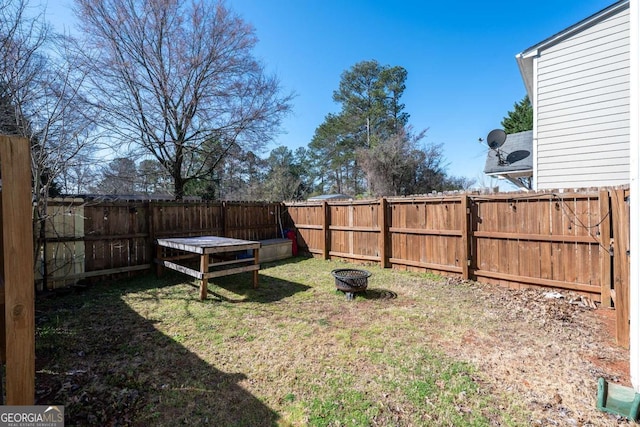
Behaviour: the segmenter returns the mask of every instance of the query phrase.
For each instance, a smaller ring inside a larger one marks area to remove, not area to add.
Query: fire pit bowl
[[[348,301],[354,299],[354,293],[363,292],[365,291],[368,285],[368,279],[371,275],[371,273],[365,270],[353,269],[346,268],[348,269],[336,269],[331,272],[335,279],[336,289],[345,292]]]

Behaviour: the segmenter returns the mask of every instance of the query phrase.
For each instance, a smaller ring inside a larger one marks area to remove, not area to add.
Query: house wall
[[[536,109],[535,133],[536,141],[536,185],[538,189],[610,186],[629,183],[630,134],[629,129],[630,58],[629,53],[629,11],[627,7],[585,29],[541,50],[536,61],[535,101]]]

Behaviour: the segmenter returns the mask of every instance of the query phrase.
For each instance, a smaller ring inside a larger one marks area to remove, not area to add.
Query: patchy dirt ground
[[[335,264],[311,260],[263,271],[261,289],[253,290],[245,283],[229,283],[225,298],[198,303],[190,286],[168,281],[160,291],[154,278],[142,284],[136,282],[53,299],[49,304],[38,304],[37,370],[37,397],[39,404],[62,403],[77,425],[160,425],[153,417],[155,413],[172,421],[163,425],[194,425],[193,420],[208,420],[217,412],[233,420],[238,411],[253,411],[264,425],[309,425],[302,422],[286,424],[287,411],[296,409],[292,387],[317,380],[322,367],[308,365],[324,354],[360,350],[354,343],[361,328],[385,318],[392,325],[379,326],[385,341],[378,344],[383,348],[393,341],[419,347],[435,347],[453,359],[472,363],[481,374],[475,379],[484,393],[506,398],[494,400],[509,405],[513,395],[518,396],[527,426],[602,426],[635,425],[622,418],[596,411],[597,378],[629,386],[629,352],[615,343],[615,311],[599,308],[573,294],[534,290],[514,290],[453,279],[432,280],[422,275],[399,275],[389,270],[375,269],[366,297],[348,303],[334,291],[328,272]],[[368,361],[354,377],[374,387],[379,374]],[[202,372],[220,380],[213,385],[201,383]],[[393,425],[386,417],[383,422],[353,425]],[[294,374],[303,376],[302,384],[290,379]],[[503,425],[500,419],[490,419],[492,425]],[[333,367],[349,374],[348,367]],[[401,425],[425,425],[407,421]],[[281,416],[283,423],[271,422]],[[308,408],[301,403],[300,412]],[[336,327],[347,324],[353,328]]]
[[[629,352],[615,343],[615,310],[594,307],[592,302],[571,293],[528,289],[516,290],[472,283],[477,300],[484,308],[487,319],[495,318],[500,326],[487,333],[485,327],[467,331],[460,342],[452,341],[444,344],[448,353],[471,361],[483,371],[490,372],[496,383],[486,385],[494,390],[513,390],[533,413],[532,425],[549,426],[605,426],[634,424],[623,418],[596,411],[597,379],[602,377],[611,382],[629,386]],[[456,284],[457,280],[449,278],[450,284]]]

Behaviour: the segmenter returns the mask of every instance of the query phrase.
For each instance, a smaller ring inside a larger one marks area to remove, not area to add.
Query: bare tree
[[[218,164],[236,143],[246,151],[261,149],[278,129],[281,119],[290,109],[291,96],[280,96],[279,80],[266,74],[264,68],[251,54],[257,41],[253,28],[219,2],[198,0],[76,0],[78,16],[88,41],[86,68],[91,71],[95,99],[109,117],[108,127],[112,134],[123,142],[136,144],[158,161],[172,177],[176,199],[182,199],[188,181],[210,178]],[[212,145],[221,149],[207,150]]]
[[[26,11],[28,5],[26,0],[20,0],[16,2],[9,0],[0,0],[0,51],[3,59],[0,63],[0,129],[4,134],[28,137],[32,132],[29,124],[26,120],[26,108],[38,95],[32,91],[32,83],[37,80],[39,70],[44,68],[46,61],[40,53],[47,39],[49,29],[43,22],[40,16],[28,19]]]
[[[36,204],[34,227],[34,249],[36,255],[47,252],[43,249],[48,200],[49,196],[61,190],[60,184],[64,182],[63,176],[70,167],[88,161],[95,146],[93,137],[94,121],[97,116],[82,94],[83,75],[68,54],[66,39],[54,35],[44,20],[42,12],[33,14],[38,9],[31,9],[27,0],[0,0],[0,55],[3,59],[0,63],[0,129],[3,133],[23,137],[30,141],[31,149],[33,196]],[[43,277],[47,278],[46,263],[43,263]]]
[[[75,162],[70,164],[64,171],[60,185],[66,194],[75,195],[79,195],[90,191],[90,186],[98,180],[99,176],[99,171],[93,164],[86,162]]]
[[[168,177],[166,176],[166,172],[156,160],[145,159],[140,162],[138,169],[138,174],[137,191],[142,194],[149,195],[159,194],[168,195],[171,187]]]
[[[428,192],[434,190],[441,190],[446,179],[444,159],[441,145],[430,145],[424,148],[419,148],[419,141],[424,137],[426,130],[414,135],[407,126],[372,148],[358,150],[357,155],[359,164],[365,173],[368,181],[371,193],[376,196],[397,195],[404,195]]]
[[[137,166],[133,159],[126,157],[120,157],[112,160],[101,168],[102,177],[94,191],[95,192],[106,195],[132,195],[136,193],[136,185],[138,181]]]

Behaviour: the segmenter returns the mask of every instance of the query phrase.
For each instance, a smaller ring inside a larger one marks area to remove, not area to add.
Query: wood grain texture
[[[315,247],[308,247],[311,252],[327,249],[331,259],[344,259],[365,262],[380,260],[381,248],[376,255],[367,245],[380,247],[383,240],[388,241],[386,265],[394,268],[447,273],[458,273],[463,277],[473,277],[477,271],[484,281],[512,287],[545,287],[574,290],[598,301],[602,297],[593,290],[602,288],[601,258],[606,255],[600,251],[601,239],[596,230],[602,218],[599,199],[607,194],[595,191],[552,193],[547,192],[508,196],[504,194],[481,196],[469,195],[402,199],[396,198],[385,199],[388,214],[384,222],[377,223],[371,213],[381,202],[377,200],[356,202],[349,215],[349,202],[327,202],[331,214],[323,224],[305,222],[301,227],[305,229],[322,226],[330,230],[331,241],[321,242]],[[304,203],[296,203],[297,217],[303,217]],[[386,236],[380,236],[383,230],[387,230]]]
[[[35,397],[35,313],[34,300],[35,296],[33,258],[33,232],[32,225],[30,144],[24,139],[0,136],[0,165],[2,173],[2,217],[3,223],[2,244],[4,265],[6,352],[6,405],[33,405]]]
[[[614,255],[614,278],[616,321],[616,339],[618,344],[626,348],[629,346],[629,318],[630,266],[629,257],[630,241],[629,226],[624,224],[629,224],[630,209],[626,201],[628,194],[628,190],[617,189],[611,191],[611,206],[613,217]]]
[[[612,258],[609,249],[611,245],[611,227],[612,219],[610,202],[609,197],[609,193],[606,189],[599,192],[600,201],[599,210],[601,219],[599,227],[600,241],[599,252],[601,292],[601,302],[603,307],[609,308],[613,306],[611,297],[612,283]]]

